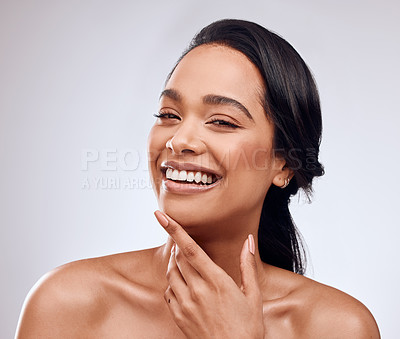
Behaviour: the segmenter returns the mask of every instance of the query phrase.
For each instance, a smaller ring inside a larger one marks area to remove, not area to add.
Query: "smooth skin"
[[[44,276],[34,287],[28,296],[23,308],[17,331],[17,338],[353,338],[379,338],[379,331],[373,316],[363,304],[345,293],[291,272],[261,262],[258,250],[257,229],[264,197],[270,185],[282,186],[285,179],[293,176],[283,160],[273,152],[273,126],[265,116],[262,105],[263,80],[255,66],[242,54],[227,47],[208,45],[195,48],[183,58],[168,81],[160,99],[159,116],[149,135],[148,150],[152,183],[161,211],[156,212],[156,217],[169,236],[165,245],[156,248],[73,262],[56,269]],[[195,194],[185,194],[165,189],[162,163],[169,160],[200,165],[216,172],[221,176],[219,184],[213,189]],[[244,107],[251,116],[247,115],[241,107],[231,101],[208,100],[217,96],[233,99]]]

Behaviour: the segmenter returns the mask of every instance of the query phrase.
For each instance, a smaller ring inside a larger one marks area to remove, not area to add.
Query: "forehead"
[[[264,85],[261,75],[256,67],[245,55],[238,51],[229,47],[218,45],[202,45],[190,51],[180,62],[175,69],[167,83],[165,88],[173,88],[178,90],[186,97],[196,96],[201,97],[211,93],[228,96],[243,101],[249,106],[261,104]]]

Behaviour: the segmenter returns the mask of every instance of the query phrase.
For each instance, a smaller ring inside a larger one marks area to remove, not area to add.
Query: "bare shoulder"
[[[29,292],[24,304],[17,330],[17,338],[58,337],[56,338],[89,337],[94,335],[99,325],[106,321],[113,309],[113,303],[117,304],[120,299],[132,298],[132,304],[139,301],[134,297],[147,294],[141,293],[141,289],[149,288],[146,282],[151,280],[145,275],[150,273],[142,272],[146,262],[151,262],[152,255],[154,249],[149,250],[125,253],[77,261],[59,267],[44,275]]]
[[[314,281],[310,279],[305,278],[304,288],[298,291],[299,297],[308,300],[306,304],[309,311],[310,317],[306,323],[308,324],[306,330],[310,335],[321,336],[327,338],[331,337],[350,338],[380,338],[379,330],[373,316],[366,306],[356,299],[349,295],[337,289]]]
[[[301,338],[350,338],[354,339],[363,338],[380,338],[379,330],[375,320],[368,308],[359,301],[351,296],[335,288],[320,283],[306,277],[302,276],[287,271],[279,274],[288,282],[284,296],[271,303],[275,309],[283,309],[288,312],[279,313],[289,315],[291,331],[297,333],[296,337]]]

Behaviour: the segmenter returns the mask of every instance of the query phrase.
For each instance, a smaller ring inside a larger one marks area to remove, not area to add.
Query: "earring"
[[[289,184],[290,180],[289,178],[286,178],[283,185],[279,187],[282,189],[286,188]]]

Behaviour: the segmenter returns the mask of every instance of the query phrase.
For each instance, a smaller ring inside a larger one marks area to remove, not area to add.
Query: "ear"
[[[294,171],[288,167],[286,166],[286,162],[283,157],[279,157],[275,159],[275,163],[276,173],[274,177],[273,176],[272,184],[279,187],[284,188],[287,186],[294,175]]]

